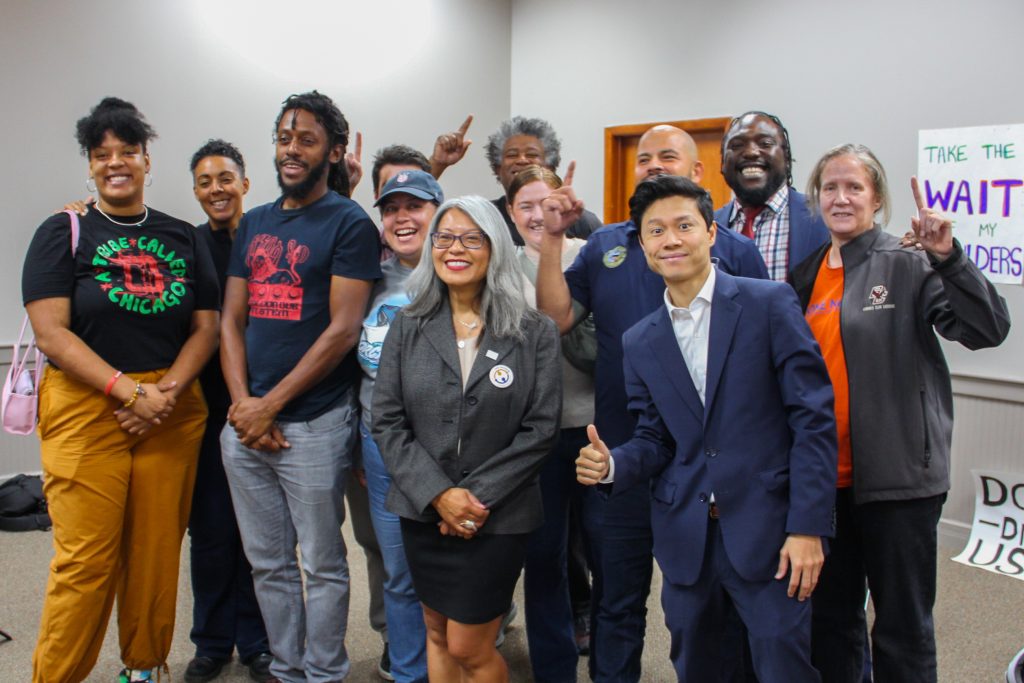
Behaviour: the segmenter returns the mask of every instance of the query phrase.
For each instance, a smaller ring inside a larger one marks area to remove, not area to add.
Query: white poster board
[[[970,538],[964,550],[952,560],[971,566],[977,567],[991,572],[1024,580],[1024,474],[975,470],[971,470],[975,480],[976,496],[974,518]]]
[[[929,207],[948,215],[954,219],[954,235],[962,244],[969,257],[993,283],[1021,284],[1024,273],[1024,124],[1009,125],[929,130],[919,130],[918,155],[918,176],[925,201]]]

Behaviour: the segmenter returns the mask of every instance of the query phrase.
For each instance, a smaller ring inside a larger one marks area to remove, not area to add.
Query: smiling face
[[[543,224],[543,212],[540,203],[551,194],[553,190],[548,184],[541,180],[537,180],[524,185],[516,194],[510,207],[510,214],[518,232],[528,249],[539,252],[544,233]]]
[[[721,172],[742,206],[762,206],[786,181],[788,173],[782,132],[774,122],[762,115],[747,115],[733,125],[727,133],[723,151]]]
[[[94,180],[103,208],[111,208],[122,209],[131,213],[138,213],[142,211],[145,177],[150,168],[150,160],[142,144],[131,144],[124,142],[108,129],[99,145],[89,150],[89,175]]]
[[[234,160],[223,156],[207,156],[200,160],[193,171],[195,196],[201,207],[208,217],[211,227],[215,229],[236,228],[243,212],[243,198],[249,188],[249,183],[242,170]]]
[[[642,245],[649,268],[663,278],[667,284],[681,284],[689,282],[704,282],[711,267],[710,250],[715,241],[716,231],[714,224],[709,227],[702,216],[696,200],[688,197],[672,196],[653,202],[643,215],[640,230]]]
[[[328,146],[328,133],[311,112],[301,109],[285,111],[281,117],[276,136],[276,154],[275,158],[278,175],[278,183],[286,200],[286,208],[294,208],[311,203],[327,192],[327,169],[330,164],[339,162],[343,153],[343,147],[339,145]]]
[[[672,175],[689,178],[698,183],[702,180],[703,166],[696,158],[696,149],[692,141],[685,132],[670,126],[657,126],[645,132],[638,142],[634,179],[636,186],[647,178],[663,175]]]
[[[474,233],[483,236],[483,245],[478,249],[468,249],[457,239],[447,248],[432,247],[432,258],[436,274],[451,290],[468,289],[479,293],[486,279],[491,251],[489,241],[480,229],[465,212],[453,207],[444,214],[438,224],[436,232],[458,236],[462,236]]]
[[[822,171],[818,201],[823,219],[831,234],[834,242],[843,244],[873,228],[875,215],[881,206],[881,201],[876,192],[870,174],[861,161],[850,155],[841,155],[827,162]]]
[[[508,138],[503,148],[501,164],[495,171],[503,188],[507,191],[513,179],[518,172],[531,165],[545,165],[545,152],[543,144],[537,137],[530,135],[516,135]]]
[[[416,267],[422,254],[423,243],[437,207],[433,202],[403,193],[394,193],[387,196],[381,204],[381,213],[383,228],[383,237],[386,244],[396,255],[401,263],[408,267]]]

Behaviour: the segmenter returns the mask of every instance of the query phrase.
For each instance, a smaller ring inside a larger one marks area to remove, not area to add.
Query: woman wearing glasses
[[[495,648],[495,638],[523,564],[528,534],[541,525],[543,517],[538,472],[558,432],[561,403],[560,339],[552,322],[529,308],[522,293],[522,276],[505,223],[491,203],[481,197],[464,197],[443,203],[430,225],[430,239],[407,287],[416,297],[395,317],[382,349],[373,399],[373,435],[393,480],[386,504],[401,517],[402,540],[427,627],[427,658],[430,681],[508,681],[507,666]]]

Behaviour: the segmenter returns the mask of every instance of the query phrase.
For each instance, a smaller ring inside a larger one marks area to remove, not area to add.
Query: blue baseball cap
[[[444,196],[441,188],[434,177],[425,171],[417,170],[402,170],[390,178],[384,186],[379,197],[373,205],[378,206],[390,195],[398,193],[405,193],[421,199],[431,201],[439,205],[444,202]]]

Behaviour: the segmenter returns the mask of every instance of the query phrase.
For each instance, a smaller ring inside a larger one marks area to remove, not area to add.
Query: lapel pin
[[[514,377],[512,370],[507,365],[496,365],[490,370],[489,377],[491,384],[500,389],[506,388],[512,384]]]
[[[487,350],[485,353],[486,357],[492,360],[496,360],[498,358],[498,354],[496,351],[492,350]]]

